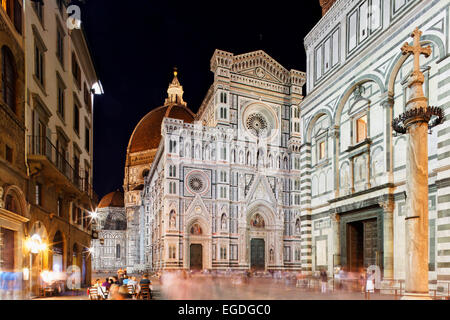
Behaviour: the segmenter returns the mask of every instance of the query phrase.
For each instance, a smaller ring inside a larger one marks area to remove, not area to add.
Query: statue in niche
[[[274,250],[271,248],[269,252],[269,256],[270,262],[272,262],[273,264],[274,260]]]
[[[260,214],[258,214],[258,213],[254,215],[250,223],[251,226],[257,228],[264,228],[265,226],[265,222],[263,218]]]
[[[175,210],[171,210],[169,216],[169,227],[170,229],[174,229],[176,226],[176,217]]]
[[[296,221],[295,228],[295,232],[298,234],[300,234],[300,219],[297,219]]]
[[[226,218],[227,218],[225,214],[223,214],[221,218],[221,228],[224,232],[227,228],[227,223]]]

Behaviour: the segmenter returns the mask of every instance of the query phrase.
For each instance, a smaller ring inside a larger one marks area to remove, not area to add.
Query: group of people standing
[[[140,294],[142,285],[146,285],[151,286],[151,282],[148,275],[144,274],[138,283],[136,276],[128,276],[126,270],[118,269],[117,276],[113,276],[103,279],[105,280],[96,279],[96,280],[92,287],[97,288],[97,295],[102,299],[115,300],[119,300],[136,299]]]
[[[352,291],[371,292],[371,293],[375,292],[376,276],[376,270],[362,270],[358,273],[348,272],[342,267],[335,276],[335,281],[333,289],[348,291]],[[325,294],[328,290],[329,278],[327,271],[325,269],[321,269],[319,273],[313,276],[307,276],[300,271],[297,275],[297,282],[296,287],[304,287],[302,288],[310,287],[310,280],[320,281],[321,292]]]

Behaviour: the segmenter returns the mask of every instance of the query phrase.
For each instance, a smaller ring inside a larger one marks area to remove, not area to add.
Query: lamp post
[[[35,234],[26,240],[26,247],[28,248],[30,256],[30,260],[29,267],[30,265],[29,276],[29,284],[30,296],[31,298],[32,290],[32,274],[33,276],[32,268],[33,270],[32,260],[33,254],[37,254],[41,253],[45,250],[46,250],[47,246],[42,240],[40,236],[37,234]]]

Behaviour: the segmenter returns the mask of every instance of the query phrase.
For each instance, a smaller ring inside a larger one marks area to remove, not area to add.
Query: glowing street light
[[[35,234],[26,240],[26,246],[31,253],[36,254],[37,254],[45,250],[46,250],[47,246],[46,244],[42,242],[41,237],[37,234]]]
[[[98,214],[96,210],[92,212],[90,212],[91,219],[92,218],[93,219],[97,219],[98,218]]]

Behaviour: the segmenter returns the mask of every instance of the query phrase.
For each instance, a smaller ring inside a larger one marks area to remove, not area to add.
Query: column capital
[[[330,218],[332,222],[337,223],[341,222],[340,221],[340,214],[338,212],[334,212],[330,214]]]
[[[392,107],[394,104],[394,99],[393,94],[392,94],[388,92],[384,92],[386,93],[381,94],[381,105],[385,108]]]
[[[378,202],[379,206],[382,208],[385,213],[393,213],[395,206],[394,201],[393,201],[390,199],[384,199],[383,197],[379,197]]]
[[[340,132],[340,127],[338,126],[332,126],[329,131],[328,136],[330,137],[337,138],[339,136]]]

